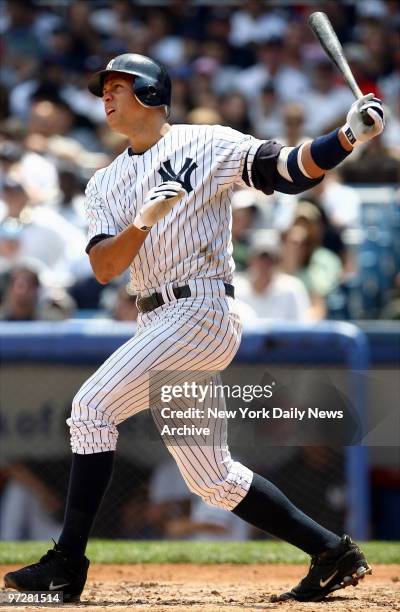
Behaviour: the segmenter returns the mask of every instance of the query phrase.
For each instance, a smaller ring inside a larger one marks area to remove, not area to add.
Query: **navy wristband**
[[[339,128],[326,135],[319,136],[312,141],[310,150],[314,163],[325,171],[333,168],[342,162],[351,152],[344,149],[339,140],[338,136]]]

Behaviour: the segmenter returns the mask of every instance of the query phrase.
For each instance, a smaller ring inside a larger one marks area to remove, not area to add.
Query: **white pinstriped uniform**
[[[253,158],[262,141],[226,127],[178,125],[172,127],[164,137],[142,155],[132,155],[126,150],[106,168],[96,172],[89,182],[86,193],[86,208],[89,221],[89,240],[100,234],[115,235],[131,224],[141,206],[148,191],[167,178],[161,173],[171,170],[186,187],[188,192],[166,217],[153,227],[131,266],[131,286],[141,297],[160,291],[166,303],[153,311],[139,315],[136,335],[116,351],[83,385],[75,397],[70,420],[72,452],[83,454],[114,450],[117,443],[117,424],[149,406],[149,371],[165,372],[165,384],[178,383],[188,378],[185,372],[219,372],[226,368],[234,357],[240,343],[241,326],[232,298],[226,296],[224,282],[230,282],[234,266],[231,254],[231,198],[234,185],[241,182],[245,162],[250,177]],[[209,503],[231,510],[241,501],[251,484],[252,471],[231,459],[226,440],[226,422],[220,419],[210,424],[212,433],[202,445],[193,438],[188,443],[170,436],[164,439],[190,489]],[[191,289],[191,298],[176,300],[170,288],[188,284]],[[152,415],[159,430],[165,425],[157,406],[151,405]],[[174,409],[194,408],[193,399],[187,406],[181,398],[169,406]],[[169,419],[167,424],[179,426],[183,423]],[[223,400],[215,399],[215,404],[223,410]]]

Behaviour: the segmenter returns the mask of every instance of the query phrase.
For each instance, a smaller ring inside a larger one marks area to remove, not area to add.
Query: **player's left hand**
[[[373,93],[369,93],[353,103],[347,115],[346,124],[342,129],[350,143],[354,144],[366,142],[378,135],[383,131],[385,123],[384,113],[381,100],[375,97]],[[362,112],[367,113],[373,120],[373,125],[365,125],[362,118]]]

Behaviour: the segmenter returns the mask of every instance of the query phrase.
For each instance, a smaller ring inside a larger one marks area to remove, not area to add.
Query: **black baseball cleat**
[[[291,600],[316,602],[322,600],[329,594],[337,590],[351,585],[356,586],[359,580],[364,578],[365,574],[371,574],[372,570],[360,548],[353,542],[349,536],[344,535],[337,547],[319,555],[312,556],[310,568],[308,573],[297,586],[290,591],[277,596],[271,596],[271,602],[277,602]]]
[[[15,589],[22,592],[52,591],[57,592],[63,592],[63,602],[79,602],[86,581],[89,564],[89,560],[85,557],[76,560],[68,556],[58,548],[56,543],[54,548],[50,550],[41,558],[39,562],[6,574],[4,578],[5,587]]]

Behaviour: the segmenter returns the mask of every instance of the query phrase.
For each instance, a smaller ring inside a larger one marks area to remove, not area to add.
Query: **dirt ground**
[[[248,612],[264,610],[323,612],[364,612],[368,610],[375,612],[389,612],[400,611],[400,565],[375,565],[372,576],[368,576],[356,587],[349,587],[330,596],[322,603],[301,603],[297,602],[269,603],[270,596],[286,590],[295,585],[304,574],[307,568],[303,566],[279,565],[218,565],[202,566],[179,564],[140,564],[136,565],[92,565],[89,571],[88,582],[82,596],[81,603],[62,607],[64,611],[77,610],[84,612],[128,612],[136,611],[179,612]],[[10,608],[0,606],[0,610],[53,610],[58,608],[21,606]],[[16,568],[9,566],[0,566],[1,574]]]

